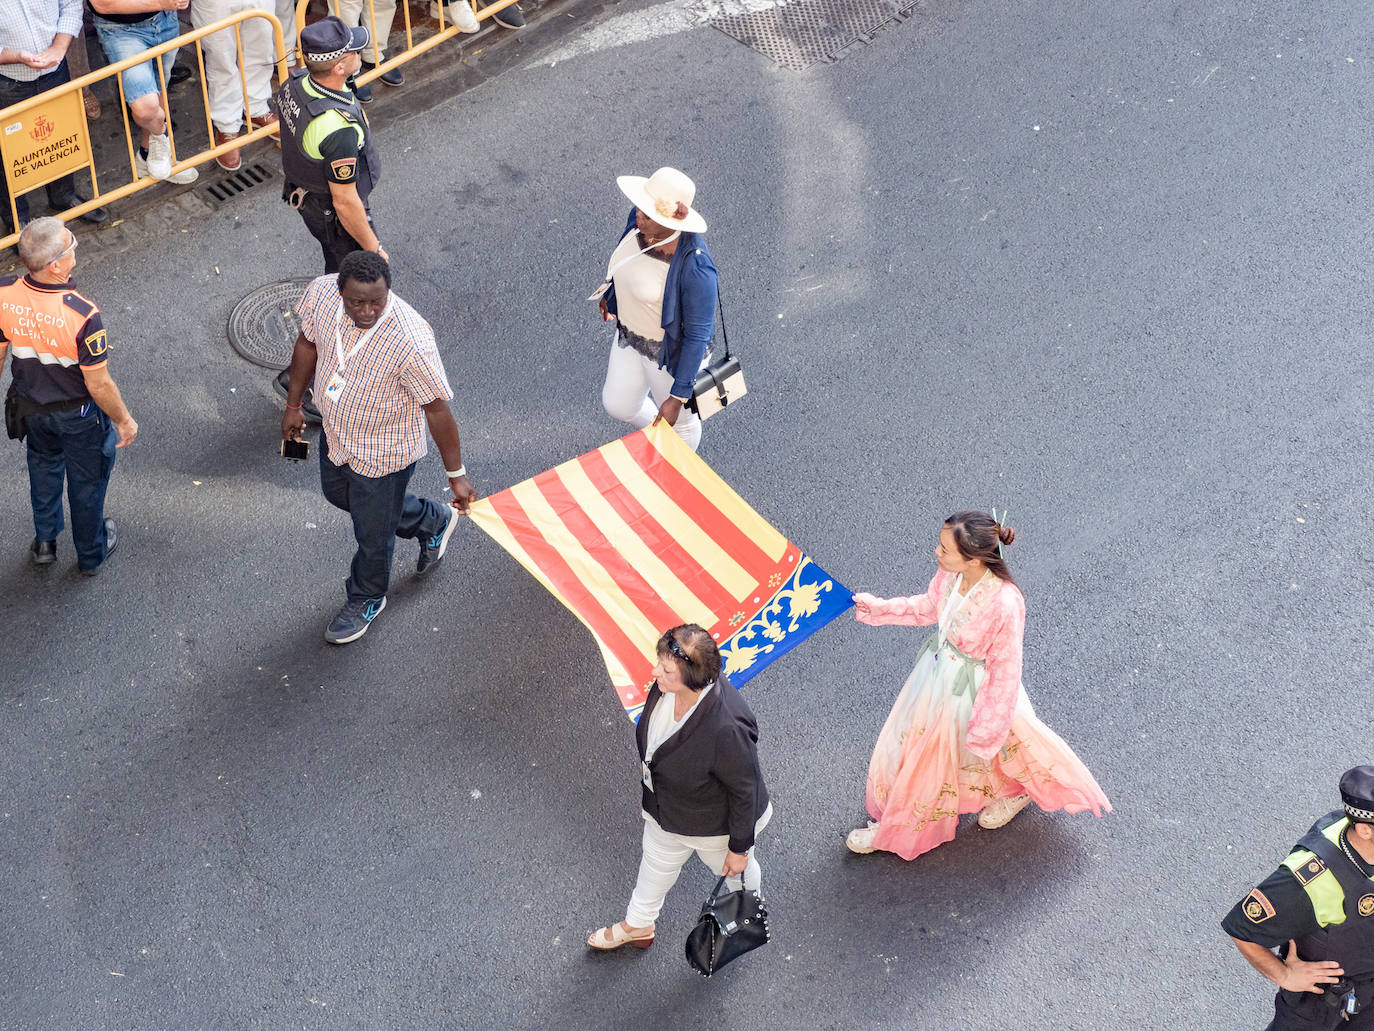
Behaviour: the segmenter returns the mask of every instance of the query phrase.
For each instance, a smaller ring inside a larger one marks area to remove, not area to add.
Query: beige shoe
[[[443,22],[446,26],[450,24],[456,25],[462,33],[477,33],[480,29],[480,24],[468,0],[454,0],[454,3],[442,6]],[[441,18],[441,6],[438,0],[432,0],[430,7],[430,16],[438,22]]]
[[[627,924],[623,921],[608,927],[600,928],[588,938],[587,943],[591,948],[601,951],[612,951],[627,945],[631,945],[642,950],[652,946],[656,930],[653,923],[646,928],[637,928],[633,934]]]
[[[1028,793],[1016,796],[999,798],[983,809],[979,816],[978,822],[980,826],[986,829],[997,829],[1007,824],[1032,801]]]
[[[848,849],[858,854],[868,854],[875,851],[874,838],[878,824],[873,821],[869,821],[867,827],[853,830],[848,834],[845,844]]]

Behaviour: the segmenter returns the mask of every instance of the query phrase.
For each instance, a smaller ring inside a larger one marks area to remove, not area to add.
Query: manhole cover
[[[259,288],[241,299],[231,311],[228,326],[229,342],[235,351],[250,362],[266,368],[280,370],[289,367],[300,325],[294,309],[312,278],[306,277],[293,279]]]
[[[918,5],[910,0],[798,0],[763,10],[712,18],[710,24],[786,68],[798,72],[815,63],[834,61],[842,50],[857,41],[867,42],[870,34],[895,18],[904,17]]]

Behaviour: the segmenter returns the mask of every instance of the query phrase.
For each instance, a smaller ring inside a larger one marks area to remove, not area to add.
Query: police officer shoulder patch
[[[1320,858],[1314,856],[1292,871],[1299,883],[1304,886],[1320,874],[1326,871],[1326,866]]]
[[[88,352],[93,357],[103,355],[106,351],[108,346],[107,341],[107,335],[105,330],[101,329],[89,335],[85,341]]]
[[[1365,894],[1358,899],[1357,910],[1360,916],[1367,917],[1374,915],[1374,894]]]
[[[1263,892],[1256,888],[1247,895],[1242,905],[1242,909],[1246,917],[1251,923],[1258,924],[1274,916],[1276,911],[1273,905]]]
[[[335,160],[329,164],[336,181],[345,182],[352,180],[356,173],[357,158],[352,158]]]

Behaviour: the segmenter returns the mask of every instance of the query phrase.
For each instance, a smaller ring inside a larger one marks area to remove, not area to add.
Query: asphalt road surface
[[[1336,807],[1339,772],[1371,756],[1369,189],[1370,10],[1363,5],[936,1],[831,65],[788,73],[719,31],[644,4],[613,7],[500,74],[413,117],[376,118],[386,169],[373,206],[402,294],[437,328],[473,483],[490,493],[621,434],[598,403],[608,335],[587,302],[628,210],[613,177],[672,163],[694,176],[750,396],[707,425],[701,453],[751,503],[851,589],[909,595],[927,583],[939,520],[956,507],[1008,507],[1019,537],[1008,554],[1028,601],[1025,683],[1039,713],[1093,769],[1116,808],[1106,819],[1028,811],[996,833],[974,827],[916,861],[848,854],[870,749],[923,632],[838,621],[748,685],[777,816],[759,842],[775,942],[706,982],[685,965],[680,945],[713,878],[696,862],[686,867],[647,953],[590,955],[585,934],[622,916],[638,857],[637,768],[631,734],[588,633],[484,534],[463,526],[442,569],[421,584],[402,545],[388,608],[364,640],[340,649],[323,643],[352,550],[347,518],[323,503],[315,470],[276,457],[280,410],[266,375],[229,351],[224,326],[232,304],[257,285],[318,270],[318,249],[268,185],[203,216],[164,210],[82,239],[78,284],[104,307],[118,380],[142,431],[118,461],[107,509],[120,523],[120,550],[98,579],[79,578],[66,534],[55,568],[33,570],[23,450],[1,448],[3,747],[0,751],[0,1026],[8,1031],[296,1028],[1244,1029],[1267,1023],[1271,988],[1244,964],[1217,923],[1318,815]],[[438,496],[443,470],[431,452],[412,488]]]

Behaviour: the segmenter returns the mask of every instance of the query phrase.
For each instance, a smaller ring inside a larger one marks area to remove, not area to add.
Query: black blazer
[[[759,767],[756,748],[758,733],[755,717],[737,690],[722,675],[685,724],[661,744],[649,765],[654,791],[642,786],[642,808],[667,831],[690,836],[710,836],[728,834],[730,851],[741,854],[753,846],[755,825],[768,806],[768,796]],[[654,682],[636,728],[636,742],[641,762],[645,756],[650,718],[657,704],[673,704]]]

